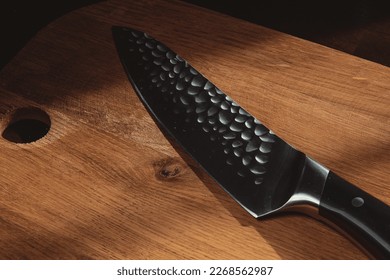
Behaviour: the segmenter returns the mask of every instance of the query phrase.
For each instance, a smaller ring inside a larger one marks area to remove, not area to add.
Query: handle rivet
[[[352,204],[352,206],[357,207],[357,208],[363,206],[364,202],[364,199],[360,197],[356,197],[354,198],[353,198],[351,202]]]

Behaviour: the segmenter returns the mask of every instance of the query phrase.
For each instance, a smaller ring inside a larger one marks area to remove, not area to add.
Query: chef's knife
[[[112,27],[113,36],[121,60],[129,79],[140,99],[162,129],[179,144],[189,154],[244,208],[256,218],[287,210],[301,210],[310,208],[318,213],[318,217],[335,225],[350,236],[370,254],[376,258],[390,258],[390,207],[362,190],[344,180],[323,166],[288,144],[277,136],[204,77],[186,61],[162,43],[145,33],[125,27]]]

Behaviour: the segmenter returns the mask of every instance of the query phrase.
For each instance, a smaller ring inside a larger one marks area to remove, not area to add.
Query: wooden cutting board
[[[389,68],[284,34],[178,1],[117,1],[104,2],[75,11],[55,21],[41,31],[0,73],[0,127],[2,132],[11,123],[25,118],[48,123],[37,107],[49,115],[51,126],[47,135],[32,143],[14,143],[0,136],[0,258],[5,259],[367,259],[366,255],[341,234],[316,220],[296,213],[262,220],[252,218],[197,166],[172,147],[157,127],[136,96],[121,66],[111,35],[111,25],[122,25],[145,31],[172,48],[208,78],[282,138],[369,193],[390,204],[389,170],[390,166],[390,72]]]

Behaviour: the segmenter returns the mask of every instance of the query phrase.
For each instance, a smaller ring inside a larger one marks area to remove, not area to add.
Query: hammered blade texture
[[[302,155],[274,134],[261,123],[215,86],[177,54],[164,45],[143,32],[121,27],[113,27],[113,34],[122,62],[137,93],[149,111],[155,118],[160,126],[172,137],[197,161],[202,165],[209,174],[245,208],[255,216],[259,216],[278,207],[291,196],[296,175],[290,170],[292,166],[296,168],[301,167]]]

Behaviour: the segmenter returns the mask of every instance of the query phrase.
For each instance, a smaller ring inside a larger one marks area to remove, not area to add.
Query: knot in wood
[[[177,159],[173,158],[165,158],[154,162],[154,164],[155,174],[157,179],[162,180],[167,180],[176,178],[181,175],[184,168],[183,166]]]

